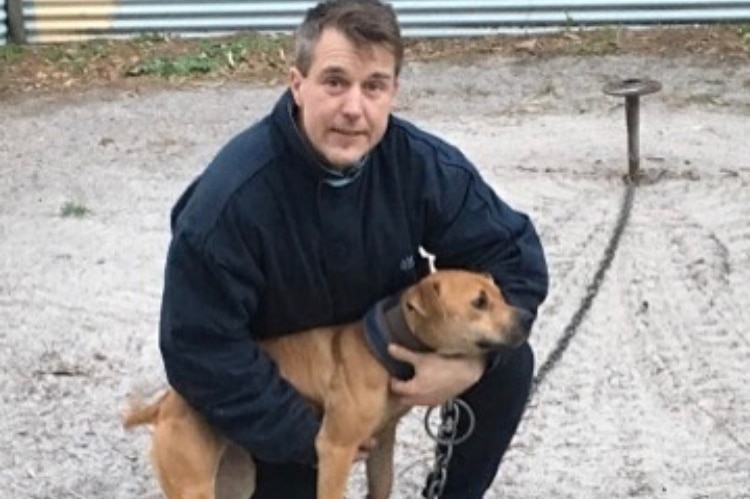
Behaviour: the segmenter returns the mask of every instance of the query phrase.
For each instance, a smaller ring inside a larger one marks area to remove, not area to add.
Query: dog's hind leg
[[[387,499],[390,495],[393,483],[393,458],[396,432],[396,428],[398,420],[394,419],[376,435],[376,444],[375,448],[371,450],[366,463],[366,471],[368,487],[368,499]]]
[[[215,483],[219,464],[228,442],[218,434],[175,392],[170,392],[170,396],[164,400],[159,413],[159,418],[154,427],[151,456],[156,473],[165,496],[169,499],[215,499]]]
[[[155,428],[151,458],[160,484],[167,499],[215,499],[215,485],[219,462],[225,446],[214,438],[196,432],[194,426],[183,421],[167,421]]]

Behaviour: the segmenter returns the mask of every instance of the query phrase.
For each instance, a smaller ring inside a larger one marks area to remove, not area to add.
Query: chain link
[[[424,426],[429,437],[436,442],[434,465],[427,478],[427,482],[423,494],[426,499],[439,499],[445,487],[447,479],[448,467],[453,454],[454,447],[463,442],[473,433],[475,424],[475,416],[470,406],[464,401],[460,399],[451,399],[440,407],[440,415],[441,421],[436,434],[430,425],[431,416],[435,408],[431,407],[427,411],[424,418]],[[458,434],[462,410],[466,415],[468,419],[467,427],[463,434]]]

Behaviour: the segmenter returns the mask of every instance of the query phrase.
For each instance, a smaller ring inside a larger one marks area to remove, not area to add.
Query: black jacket
[[[313,440],[320,420],[289,384],[280,378],[273,362],[252,341],[314,327],[358,320],[378,300],[415,282],[429,270],[420,248],[436,255],[436,267],[480,270],[492,273],[510,302],[535,313],[547,293],[547,270],[540,241],[529,219],[501,201],[458,149],[400,119],[391,116],[384,138],[348,178],[338,178],[326,170],[298,133],[292,116],[293,102],[287,91],[267,117],[231,140],[177,202],[172,214],[173,237],[167,258],[160,329],[160,344],[169,382],[217,428],[261,459],[273,462],[315,462]]]

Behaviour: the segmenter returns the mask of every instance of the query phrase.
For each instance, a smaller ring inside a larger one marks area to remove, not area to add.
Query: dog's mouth
[[[513,349],[516,345],[510,345],[506,343],[490,339],[484,338],[479,340],[475,343],[477,347],[481,350],[488,352],[494,352],[509,351]]]

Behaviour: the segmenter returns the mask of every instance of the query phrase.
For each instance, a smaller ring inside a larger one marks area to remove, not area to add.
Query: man
[[[417,281],[429,268],[420,248],[434,255],[436,267],[469,269],[491,273],[511,303],[535,314],[547,291],[547,271],[541,244],[529,219],[501,202],[459,150],[391,114],[404,51],[394,10],[377,0],[332,0],[310,9],[298,32],[296,61],[290,72],[290,86],[267,117],[232,139],[178,201],[172,213],[173,238],[167,259],[160,334],[161,348],[169,383],[213,425],[249,451],[258,461],[258,499],[307,499],[315,496],[314,437],[320,424],[317,416],[290,384],[280,378],[274,363],[256,346],[256,340],[315,327],[360,320],[373,304]],[[392,348],[390,354],[415,366],[414,378],[393,381],[392,389],[411,405],[437,405],[458,394],[472,406],[478,420],[472,437],[455,449],[443,498],[481,498],[491,483],[521,417],[528,396],[533,369],[532,349],[525,345],[506,358],[469,361]]]

